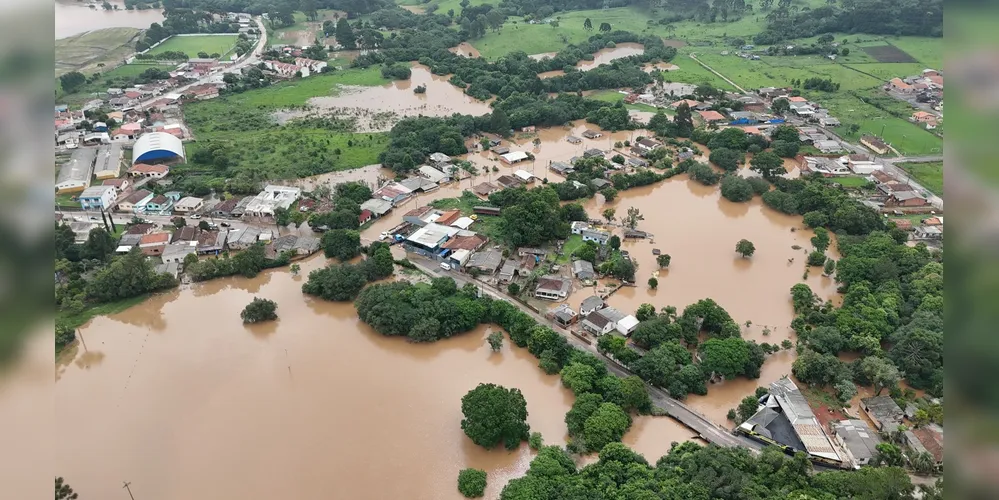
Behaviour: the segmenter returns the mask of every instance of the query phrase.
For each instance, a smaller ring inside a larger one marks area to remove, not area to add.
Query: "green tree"
[[[751,200],[754,194],[753,188],[747,179],[734,175],[728,175],[722,178],[721,185],[721,193],[724,198],[730,201],[737,202],[743,202]]]
[[[77,71],[71,71],[60,76],[59,78],[61,87],[67,93],[73,93],[75,92],[86,83],[87,79],[85,75]]]
[[[818,227],[814,230],[815,234],[810,240],[814,247],[819,251],[824,252],[828,248],[830,244],[830,240],[829,231],[822,227]]]
[[[856,386],[851,380],[841,380],[835,384],[836,395],[838,400],[845,405],[849,403],[852,398],[856,395],[858,391]]]
[[[647,321],[651,320],[656,318],[656,310],[654,305],[646,303],[643,303],[637,308],[635,316],[640,322]]]
[[[487,337],[487,341],[492,351],[497,352],[501,350],[504,338],[502,331],[494,331]]]
[[[617,188],[610,187],[606,187],[599,192],[604,197],[606,202],[613,202],[616,198],[618,194]],[[606,216],[606,210],[605,213]]]
[[[737,408],[737,412],[738,416],[741,421],[746,421],[756,413],[759,406],[758,398],[754,395],[750,395],[743,398]]]
[[[800,144],[797,137],[792,141],[776,140],[771,144],[773,153],[780,157],[787,158],[792,158],[796,156],[800,148]]]
[[[302,285],[302,290],[305,294],[317,296],[325,300],[336,301],[346,301],[353,300],[360,292],[367,283],[367,277],[365,272],[361,267],[350,264],[332,265],[310,272],[306,283]]]
[[[612,235],[608,242],[608,246],[613,250],[619,250],[621,245],[621,241],[620,237],[616,235]]]
[[[587,450],[592,451],[600,450],[609,443],[620,441],[630,426],[631,420],[621,407],[612,403],[604,402],[585,420],[583,433]]]
[[[768,179],[785,172],[783,161],[778,155],[768,151],[764,151],[753,156],[752,160],[750,161],[751,169],[758,172]]]
[[[900,375],[898,369],[889,360],[875,356],[869,356],[862,359],[859,365],[859,369],[865,378],[873,383],[876,393],[875,395],[879,395],[884,388],[896,386],[900,379]]]
[[[344,261],[348,260],[360,255],[361,249],[360,237],[359,232],[351,230],[341,229],[336,229],[325,232],[322,237],[321,242],[326,257],[330,258],[334,258]]]
[[[356,36],[346,17],[341,17],[337,23],[335,33],[335,38],[338,44],[347,49],[352,50],[356,48]]]
[[[88,299],[97,302],[109,302],[127,298],[135,297],[154,291],[176,287],[178,283],[172,275],[156,273],[153,269],[152,264],[136,247],[131,252],[114,260],[107,266],[97,271],[91,279],[85,284],[85,294]]]
[[[826,256],[823,252],[819,250],[815,250],[808,255],[807,260],[807,265],[815,267],[824,266],[826,260]]]
[[[639,377],[632,375],[621,380],[622,409],[626,411],[636,411],[644,414],[650,412],[652,408],[652,402],[645,384]]]
[[[515,283],[510,283],[507,288],[507,291],[509,295],[513,296],[517,296],[521,293],[521,288],[519,284]]]
[[[607,208],[603,210],[602,214],[605,219],[609,222],[612,222],[615,218],[616,213],[616,209],[612,208]]]
[[[509,389],[493,384],[480,383],[476,388],[468,392],[462,399],[462,412],[464,417],[460,424],[465,433],[474,443],[489,449],[502,442],[507,449],[515,449],[520,442],[529,438],[530,427],[526,422],[528,414],[525,399],[519,389]]]
[[[489,130],[497,134],[504,136],[509,135],[511,128],[510,121],[505,111],[501,108],[495,108],[490,115],[489,126]]]
[[[482,470],[471,468],[467,468],[460,471],[458,477],[458,489],[461,494],[467,498],[483,497],[487,482],[487,473]]]
[[[529,447],[533,450],[537,451],[541,449],[544,445],[543,437],[540,432],[531,432],[528,441]]]
[[[684,102],[677,107],[673,122],[676,129],[676,135],[679,137],[690,137],[694,130],[692,113],[688,104]]]
[[[793,285],[790,291],[791,293],[793,306],[796,313],[803,313],[813,308],[819,300],[818,296],[813,292],[807,284],[803,283],[799,283],[794,285]]]
[[[255,297],[243,310],[240,316],[244,323],[256,323],[265,321],[276,320],[278,316],[276,313],[277,304],[273,301],[268,299],[263,299]]]
[[[181,228],[186,226],[186,220],[182,217],[173,217],[171,220],[172,225],[177,228]]]
[[[752,256],[755,252],[755,245],[748,240],[742,239],[737,243],[736,248],[736,252],[740,254],[743,258],[747,258]]]
[[[660,268],[668,268],[670,264],[671,260],[671,256],[668,254],[661,254],[657,256],[657,263]]]
[[[892,443],[880,443],[875,446],[877,451],[873,461],[878,464],[889,466],[902,466],[904,463],[904,458],[900,449]]]
[[[596,371],[591,366],[581,363],[574,362],[566,365],[562,370],[560,374],[562,383],[565,387],[573,391],[574,394],[580,394],[590,392],[593,388],[597,378]]]
[[[290,267],[290,271],[293,275],[297,276],[300,273],[301,267],[300,265],[296,263],[297,264],[292,264]]]
[[[207,231],[211,229],[211,227],[208,221],[203,220],[199,222],[198,227],[199,229],[203,231]]]
[[[58,352],[74,342],[76,338],[76,329],[64,324],[58,324],[57,322],[55,330],[55,343],[56,351]]]
[[[657,278],[653,277],[650,277],[648,281],[648,285],[650,289],[654,290],[657,289],[659,283]]]
[[[599,27],[598,30],[603,33],[608,33],[612,31],[612,27],[610,23],[602,22]]]
[[[116,247],[115,239],[103,228],[98,227],[90,230],[88,237],[82,246],[82,254],[85,258],[101,260],[105,260],[114,254]]]
[[[723,169],[731,172],[737,170],[744,157],[742,153],[731,149],[722,147],[723,148],[713,149],[709,157],[710,162]]]
[[[75,500],[79,497],[62,477],[55,477],[55,500]]]
[[[750,349],[751,344],[738,337],[730,337],[722,339],[713,338],[706,341],[700,346],[701,358],[700,367],[707,373],[716,373],[728,379],[741,375],[745,375],[751,378],[757,378],[759,374],[759,369],[763,361],[762,356],[754,357]]]
[[[831,276],[834,274],[836,266],[836,261],[832,259],[828,259],[824,266],[823,274],[826,276]]]
[[[790,111],[790,104],[787,98],[779,98],[772,101],[771,106],[771,110],[776,114],[782,115]]]
[[[627,215],[622,218],[622,223],[627,227],[633,230],[637,227],[639,221],[643,221],[645,217],[641,214],[639,209],[635,207],[629,207],[627,211]]]
[[[592,31],[593,28],[591,19],[587,17],[584,21],[583,26],[586,31]]]
[[[603,402],[603,398],[599,394],[589,393],[577,394],[571,409],[565,414],[565,421],[570,436],[575,436],[583,434],[585,422],[600,406]]]

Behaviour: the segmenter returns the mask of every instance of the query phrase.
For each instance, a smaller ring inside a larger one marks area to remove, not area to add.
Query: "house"
[[[606,334],[616,329],[618,321],[626,317],[621,313],[612,307],[604,307],[604,308],[591,312],[584,318],[581,324],[583,328],[598,336]]]
[[[940,226],[930,226],[922,225],[924,226],[919,226],[914,229],[913,238],[920,240],[941,240],[943,237],[943,231]]]
[[[699,111],[697,112],[706,123],[722,122],[726,120],[725,116],[717,111],[711,110],[705,111]]]
[[[828,116],[823,116],[818,119],[820,125],[826,127],[830,127],[842,125],[841,124],[840,120],[834,117]]]
[[[451,158],[447,155],[443,153],[436,152],[429,155],[429,160],[436,165],[441,166],[451,163]]]
[[[871,180],[877,184],[884,184],[894,182],[896,179],[889,174],[882,170],[878,170],[873,172],[871,176]]]
[[[596,148],[592,148],[584,151],[583,156],[584,158],[599,157],[603,157],[605,153],[601,150]]]
[[[538,282],[533,295],[537,298],[548,300],[563,300],[568,297],[571,287],[571,281],[559,276],[547,275],[538,279]]]
[[[624,336],[629,336],[637,328],[639,321],[635,316],[631,315],[627,315],[620,319],[616,322],[615,329]]]
[[[659,142],[646,138],[642,138],[634,143],[634,148],[643,156],[662,146]]]
[[[834,140],[817,140],[819,141],[814,141],[813,145],[823,153],[833,153],[839,151],[843,149],[839,142]]]
[[[440,213],[433,222],[440,225],[449,226],[453,224],[456,221],[461,218],[461,211],[457,209],[453,209],[440,212]]]
[[[508,260],[508,261],[504,263],[497,274],[497,278],[500,283],[507,283],[512,281],[515,275],[518,271],[518,267],[517,263],[512,260]]]
[[[870,135],[863,135],[860,140],[860,143],[876,153],[882,155],[889,153],[889,146],[880,138]]]
[[[428,205],[414,208],[403,214],[403,222],[411,224],[420,227],[424,226],[430,222],[434,222],[441,212]]]
[[[576,260],[572,262],[573,273],[576,278],[584,282],[592,281],[596,276],[596,274],[592,263],[585,260]]]
[[[559,174],[564,176],[574,172],[574,168],[570,164],[562,162],[551,162],[548,168],[553,171]]]
[[[138,214],[145,210],[145,206],[155,195],[151,192],[145,189],[141,189],[132,193],[118,204],[118,210],[124,212],[132,212]]]
[[[607,232],[598,230],[589,229],[581,231],[583,241],[592,241],[600,245],[603,245],[607,243],[611,236],[611,234]]]
[[[198,197],[188,196],[189,197],[184,197],[177,201],[174,207],[174,210],[180,213],[188,213],[200,211],[204,206],[204,200]]]
[[[683,104],[687,104],[690,109],[694,109],[702,105],[702,103],[694,100],[686,99],[682,99],[684,100],[679,100],[674,102],[669,105],[670,107],[675,109],[679,107],[679,106]]]
[[[181,241],[166,245],[161,254],[162,263],[168,264],[172,263],[181,264],[187,255],[192,254],[197,255],[197,241]]]
[[[465,265],[466,270],[470,270],[475,269],[485,274],[490,275],[494,274],[500,266],[503,260],[501,252],[493,250],[475,252],[471,255]]]
[[[138,245],[142,252],[144,254],[148,256],[158,256],[162,254],[165,248],[171,241],[171,233],[161,232],[159,233],[152,233],[144,235],[141,237]]]
[[[492,148],[491,149],[492,152],[498,155],[504,155],[509,153],[510,152],[510,148],[509,147],[501,146],[496,146]]]
[[[366,209],[362,209],[358,216],[359,224],[363,225],[373,219],[373,214],[370,210]]]
[[[921,221],[923,225],[928,226],[943,226],[944,222],[943,217],[939,216],[934,216]]]
[[[161,179],[167,176],[170,170],[169,166],[160,164],[158,165],[152,165],[140,163],[137,163],[128,170],[128,174],[134,177],[149,177],[155,179]]]
[[[441,246],[442,248],[454,251],[461,250],[467,250],[471,252],[477,251],[488,242],[488,238],[477,233],[465,234],[460,232]]]
[[[648,162],[639,158],[626,158],[626,164],[634,168],[643,168],[648,167]]]
[[[427,165],[419,166],[418,174],[425,179],[434,183],[440,183],[446,180],[449,180],[449,176],[443,172],[433,167]]]
[[[438,258],[443,244],[460,231],[459,229],[434,223],[429,223],[408,236],[405,240],[407,248],[411,250],[431,258]]]
[[[878,431],[893,430],[902,422],[903,411],[890,396],[875,396],[873,397],[863,398],[859,401],[861,407],[875,425]]]
[[[374,198],[379,198],[391,202],[392,206],[397,206],[409,198],[413,196],[412,190],[396,182],[391,182],[376,190],[373,194]]]
[[[496,183],[500,186],[505,189],[510,188],[515,188],[523,185],[523,182],[519,178],[509,175],[502,175],[496,179]]]
[[[91,186],[86,189],[78,196],[78,200],[83,210],[87,211],[91,210],[102,211],[111,209],[116,198],[116,191],[114,187],[101,185],[99,186]]]
[[[507,164],[514,164],[528,159],[529,157],[528,153],[521,151],[514,151],[504,154],[500,155],[500,160]]]
[[[906,93],[912,92],[912,86],[901,79],[902,78],[895,77],[890,80],[887,86],[890,90]]]
[[[476,195],[483,197],[487,197],[491,194],[496,192],[500,190],[500,187],[493,184],[489,182],[483,182],[473,187],[472,190]]]
[[[865,421],[858,419],[851,419],[832,423],[833,434],[849,454],[855,467],[868,465],[877,452],[876,446],[882,442],[879,435],[869,427]]]
[[[587,129],[581,133],[582,137],[588,139],[596,139],[601,137],[604,135],[600,132],[589,129]]]
[[[581,302],[579,314],[585,316],[600,309],[604,308],[605,304],[603,299],[597,295],[593,295],[588,297]]]
[[[819,173],[826,177],[845,175],[849,175],[851,173],[848,167],[833,159],[825,157],[809,157],[804,157],[807,171]]]
[[[570,143],[571,144],[580,144],[582,143],[582,139],[578,137],[570,135],[566,137],[566,141]]]
[[[228,247],[233,250],[244,250],[255,244],[259,241],[261,234],[261,230],[252,226],[248,226],[240,231],[230,231],[227,240]]]
[[[919,207],[928,205],[930,203],[915,191],[893,191],[884,202],[884,207]]]
[[[568,304],[563,303],[548,312],[547,316],[553,320],[558,326],[567,327],[576,322],[578,315]]]
[[[421,192],[432,192],[439,188],[438,184],[427,179],[427,178],[420,176],[413,176],[400,181],[397,183],[414,193]]]
[[[129,179],[125,178],[119,178],[117,179],[109,179],[102,181],[102,186],[110,186],[114,188],[116,192],[116,196],[123,193],[127,191],[130,185]]]
[[[570,225],[571,230],[571,234],[579,235],[585,230],[589,230],[590,226],[588,222],[582,221],[573,221]]]
[[[593,186],[596,190],[600,190],[606,187],[612,186],[611,182],[605,179],[595,178],[590,181],[591,186]]]
[[[164,195],[158,195],[148,200],[145,205],[143,210],[146,212],[170,212],[174,203],[172,199]]]
[[[906,231],[913,231],[913,226],[912,221],[908,219],[897,218],[889,220],[894,223],[897,228]]]
[[[186,226],[177,228],[173,233],[172,237],[172,241],[176,242],[179,241],[195,241],[197,238],[198,228],[194,226]]]
[[[238,203],[244,198],[241,197],[231,197],[216,205],[212,210],[211,215],[218,217],[230,217]]]
[[[522,170],[518,170],[514,172],[514,176],[515,176],[526,184],[530,184],[534,180],[535,176],[529,172]]]
[[[853,173],[861,175],[868,175],[873,173],[882,169],[882,165],[874,160],[870,155],[860,153],[862,154],[850,154],[847,158],[847,164],[849,168]]]
[[[924,111],[917,111],[911,115],[910,120],[911,121],[916,123],[925,124],[926,128],[929,129],[935,128],[938,124],[938,118],[934,115],[928,112]]]
[[[918,427],[907,431],[903,434],[907,445],[917,454],[924,453],[929,453],[933,458],[938,469],[943,467],[944,457],[944,450],[943,429],[934,424],[922,427]]]
[[[221,231],[201,231],[198,236],[196,250],[199,255],[219,255],[224,249],[229,231],[223,228]]]
[[[361,210],[368,210],[374,218],[378,218],[382,217],[390,211],[393,207],[392,203],[388,200],[376,198],[372,198],[363,202],[360,206]]]

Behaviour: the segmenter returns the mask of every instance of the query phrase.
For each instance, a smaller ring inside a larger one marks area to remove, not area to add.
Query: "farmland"
[[[77,71],[88,74],[103,70],[104,66],[113,66],[122,62],[134,52],[134,45],[142,31],[134,28],[107,28],[92,31],[78,35],[61,39],[55,41],[55,77],[71,71]]]
[[[218,54],[223,57],[234,48],[237,40],[237,35],[231,34],[222,34],[218,35],[209,35],[175,36],[158,46],[150,50],[148,54],[157,54],[170,51],[177,51],[185,53],[188,57],[197,58],[200,51],[209,54]]]

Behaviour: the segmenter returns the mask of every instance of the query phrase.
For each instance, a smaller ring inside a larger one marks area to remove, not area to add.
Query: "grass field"
[[[197,58],[199,52],[205,52],[209,54],[217,53],[224,56],[233,49],[237,41],[237,35],[232,34],[216,35],[175,36],[148,52],[150,54],[157,54],[169,51],[180,51],[192,58]]]
[[[236,105],[276,109],[286,107],[303,105],[310,97],[333,95],[337,93],[337,85],[364,86],[376,86],[390,82],[381,77],[380,69],[376,66],[364,69],[358,69],[354,68],[317,75],[306,78],[283,82],[261,89],[257,89],[226,97],[223,101]]]
[[[141,295],[141,296],[125,299],[118,301],[91,306],[79,314],[70,314],[64,311],[59,311],[57,314],[56,322],[74,328],[81,326],[94,317],[115,314],[141,303],[147,299],[150,295]]]
[[[587,97],[606,102],[615,103],[623,100],[626,95],[614,90],[604,90],[593,93]],[[655,113],[661,109],[645,104],[635,103],[633,104],[625,104],[625,108],[632,110]],[[670,109],[662,109],[667,114],[674,114]]]
[[[896,165],[902,168],[918,182],[924,187],[939,196],[943,196],[944,192],[944,185],[943,162],[930,162],[928,163],[904,163]]]
[[[580,248],[583,244],[582,236],[578,235],[570,235],[563,245],[562,252],[556,259],[556,263],[561,264],[568,264],[573,253]]]
[[[122,62],[134,51],[134,45],[142,31],[134,28],[107,28],[92,31],[83,34],[61,39],[55,41],[55,77],[71,71],[78,71],[88,74],[101,70],[100,63],[110,67]]]

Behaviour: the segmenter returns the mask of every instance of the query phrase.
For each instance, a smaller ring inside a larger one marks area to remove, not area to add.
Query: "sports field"
[[[204,52],[210,55],[217,54],[224,56],[233,49],[237,41],[237,35],[233,34],[224,34],[222,35],[205,35],[183,36],[175,36],[155,48],[150,50],[148,54],[157,54],[170,51],[177,51],[185,53],[189,57],[194,58],[198,57],[199,52]]]

